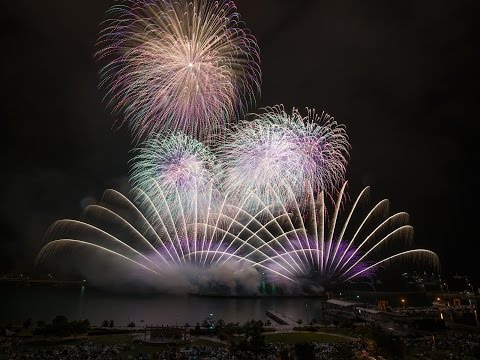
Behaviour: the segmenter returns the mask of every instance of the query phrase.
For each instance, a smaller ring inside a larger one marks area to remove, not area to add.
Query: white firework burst
[[[99,50],[95,56],[104,66],[101,70],[101,87],[107,90],[106,97],[115,114],[122,114],[137,137],[142,137],[151,131],[158,133],[180,130],[199,139],[208,139],[214,134],[223,131],[224,125],[244,113],[259,91],[260,83],[259,52],[255,39],[243,25],[232,1],[222,0],[125,0],[113,6],[109,11],[98,41]]]

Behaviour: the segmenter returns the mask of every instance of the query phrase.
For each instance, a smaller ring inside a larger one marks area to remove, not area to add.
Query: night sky
[[[283,103],[287,109],[311,107],[326,111],[346,126],[352,147],[347,176],[351,198],[365,185],[372,185],[371,200],[390,199],[392,211],[407,211],[415,228],[414,245],[438,252],[442,266],[442,273],[457,272],[478,278],[478,203],[478,140],[479,28],[480,3],[476,1],[337,1],[237,0],[238,10],[258,41],[261,52],[262,94],[256,108]],[[83,205],[101,198],[102,191],[110,186],[121,191],[126,190],[131,141],[126,127],[116,131],[112,126],[114,119],[101,103],[102,94],[97,87],[99,66],[93,60],[96,38],[105,12],[114,1],[100,0],[77,1],[45,0],[41,1],[9,1],[4,3],[1,36],[3,72],[2,81],[2,164],[0,196],[0,273],[31,272],[34,257],[43,244],[45,231],[53,221],[65,218],[79,219]]]

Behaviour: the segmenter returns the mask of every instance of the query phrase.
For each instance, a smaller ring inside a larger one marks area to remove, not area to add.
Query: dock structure
[[[276,322],[281,325],[298,326],[297,322],[285,315],[275,310],[266,310],[266,315],[270,318]]]

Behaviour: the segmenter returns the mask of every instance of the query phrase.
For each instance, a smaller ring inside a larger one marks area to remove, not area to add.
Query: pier
[[[66,280],[44,279],[17,278],[0,278],[0,286],[12,286],[16,287],[25,286],[79,286],[87,285],[85,280]]]
[[[279,324],[282,325],[298,326],[297,322],[285,315],[275,310],[267,310],[266,313],[267,316]]]

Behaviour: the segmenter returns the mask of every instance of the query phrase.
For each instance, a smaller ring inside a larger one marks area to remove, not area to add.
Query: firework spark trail
[[[382,229],[398,220],[400,225],[408,221],[408,214],[405,212],[399,212],[389,217],[385,220],[372,231],[357,248],[356,252],[357,251],[370,241],[376,234],[381,232]],[[346,261],[342,261],[347,253],[345,251],[340,258],[336,263],[332,262],[331,266],[335,265],[334,272],[338,268],[339,264],[341,266],[340,270],[348,263],[350,259],[346,259]],[[351,240],[348,245],[346,250],[348,251],[353,242]],[[406,239],[411,241],[411,236],[406,236]],[[404,235],[409,235],[408,232]],[[334,257],[335,258],[336,254]]]
[[[275,237],[266,227],[272,223],[278,223],[278,218],[272,218],[267,222],[263,224],[255,218],[257,217],[248,215],[250,219],[247,224],[244,225],[246,233],[247,232],[251,234],[246,240],[242,240],[238,235],[236,238],[237,240],[241,241],[241,245],[237,249],[236,251],[241,251],[245,245],[252,248],[251,252],[243,256],[246,258],[254,253],[258,253],[263,255],[268,256],[261,248],[266,247],[270,250],[276,252],[270,243],[275,242],[285,250],[285,249],[279,240],[279,237]],[[228,257],[222,262],[224,263],[228,262],[232,256],[228,251],[231,245],[230,244],[217,260],[217,264],[224,256]],[[292,258],[293,265],[291,262],[287,262],[286,265],[293,269],[295,264],[301,271],[301,269],[298,263]],[[248,229],[248,226],[253,223],[261,227],[254,232]],[[266,231],[267,235],[271,239],[267,241],[263,239],[264,238],[258,234],[262,231]],[[262,245],[254,247],[250,243],[252,239],[258,240]],[[291,271],[281,264],[277,264],[281,267],[292,275]],[[284,217],[286,214],[282,214],[277,217]],[[280,237],[286,236],[285,234],[281,234]],[[240,224],[237,220],[236,222]]]
[[[121,254],[121,253],[114,251],[102,246],[96,244],[74,239],[58,239],[50,242],[42,248],[36,258],[36,264],[40,263],[49,257],[60,251],[72,246],[81,246],[90,247],[104,251],[109,254],[120,258],[126,261],[134,264],[148,271],[159,275],[159,273],[150,267],[146,266],[139,262],[134,260],[130,257]]]
[[[217,238],[223,235],[224,229],[220,214],[212,211],[209,217],[209,223],[217,225],[212,229],[203,229],[194,223],[186,223],[184,219],[177,221],[169,218],[172,211],[163,211],[155,212],[144,205],[154,206],[153,202],[139,201],[141,206],[137,207],[133,202],[123,195],[113,190],[105,190],[102,205],[93,205],[87,208],[82,221],[65,220],[53,225],[46,237],[50,242],[46,244],[37,257],[37,264],[44,263],[68,254],[67,250],[78,251],[82,250],[82,255],[105,256],[117,264],[118,268],[109,272],[124,271],[125,278],[129,279],[128,264],[135,264],[160,276],[157,280],[159,287],[163,281],[170,284],[176,275],[171,272],[178,268],[179,274],[186,274],[193,286],[197,286],[198,279],[205,279],[228,270],[234,280],[240,270],[255,271],[251,275],[255,277],[259,275],[254,269],[256,261],[244,258],[241,253],[236,253],[237,246],[231,244],[242,240],[235,240],[244,229],[232,229],[228,235],[229,239],[224,245],[217,247]],[[236,262],[217,264],[213,259],[220,254],[231,253]],[[148,195],[136,188],[132,196],[138,199],[138,194]],[[202,249],[202,244],[212,243],[212,250]],[[276,274],[287,281],[295,281],[284,274]],[[171,206],[177,208],[177,204],[166,202],[161,207]],[[102,263],[102,258],[92,259],[98,264]],[[84,275],[91,280],[96,280],[90,275]],[[238,281],[250,281],[240,277]],[[169,273],[170,278],[161,278]],[[141,283],[141,277],[134,280]],[[227,244],[232,248],[226,251]],[[83,269],[88,273],[88,266]],[[88,262],[82,261],[85,267]],[[232,272],[232,266],[237,270]]]
[[[435,266],[439,267],[439,262],[438,257],[435,253],[429,250],[423,249],[415,249],[413,250],[409,250],[398,253],[381,260],[375,263],[344,279],[344,281],[349,281],[355,278],[357,278],[363,273],[369,271],[373,268],[379,267],[382,264],[387,264],[393,260],[397,260],[399,258],[403,258],[408,256],[411,257],[417,257],[419,261],[424,261],[433,262]]]
[[[417,258],[435,267],[439,266],[438,258],[433,252],[422,249],[406,251],[390,256],[383,260],[378,260],[378,256],[384,256],[386,243],[402,241],[410,245],[414,229],[405,223],[408,219],[408,214],[400,212],[387,217],[388,201],[383,199],[373,207],[355,230],[352,240],[345,239],[345,234],[349,223],[359,202],[365,199],[368,187],[363,190],[355,201],[338,235],[336,235],[340,203],[346,183],[344,184],[339,194],[332,217],[329,222],[328,235],[325,235],[326,228],[323,223],[326,210],[322,193],[315,199],[314,191],[310,190],[310,207],[306,214],[298,214],[296,227],[297,236],[288,237],[290,251],[279,249],[276,254],[257,260],[257,262],[274,271],[286,274],[280,265],[291,261],[290,257],[294,254],[300,255],[303,265],[308,272],[298,271],[294,274],[288,273],[289,277],[295,276],[297,283],[309,280],[321,285],[327,285],[331,281],[349,281],[353,279],[370,278],[381,264],[386,264],[402,258]],[[374,215],[385,215],[385,219],[363,238],[359,241],[355,240],[365,228],[366,223],[373,220]],[[388,233],[379,240],[374,239],[386,231]],[[276,274],[271,277],[275,281]]]
[[[153,212],[150,212],[150,214],[154,214],[155,220],[150,223],[147,219],[148,226],[153,230],[157,223],[160,227],[157,232],[154,231],[156,235],[157,239],[157,243],[162,243],[166,249],[165,241],[162,241],[159,234],[165,234],[168,239],[165,239],[167,243],[173,243],[172,237],[169,232],[164,220],[160,215],[158,211],[146,194],[142,190],[138,189],[134,189],[133,193],[138,192],[138,193],[135,197],[137,200],[143,197],[147,199],[149,207],[153,208]],[[179,253],[174,246],[173,250],[177,258],[179,262],[181,259]],[[174,262],[173,256],[171,252],[167,250],[167,251]],[[178,244],[181,245],[177,235]],[[172,226],[175,226],[172,218]],[[171,214],[169,214],[170,218],[171,220]]]
[[[282,208],[283,212],[278,215],[274,215],[270,209],[271,205],[267,205],[252,191],[251,196],[256,203],[260,204],[259,210],[256,214],[252,215],[240,207],[237,208],[237,215],[241,212],[245,214],[250,220],[245,225],[246,230],[251,223],[261,226],[255,232],[251,232],[251,234],[244,244],[240,244],[238,251],[254,237],[260,241],[262,245],[256,247],[250,252],[245,255],[245,257],[249,257],[254,253],[260,252],[263,247],[267,247],[269,251],[272,250],[275,254],[279,254],[271,245],[272,242],[277,243],[282,249],[282,251],[287,251],[279,240],[281,238],[286,238],[290,232],[296,233],[288,213],[283,203],[279,201],[278,196],[273,189],[272,192],[276,197],[278,203]],[[286,218],[289,224],[292,230],[284,232],[278,221],[281,218]],[[275,227],[283,232],[278,236],[273,235],[273,233],[266,228],[271,223],[277,226]],[[291,256],[291,260],[296,267],[301,271],[303,271],[299,263]],[[258,233],[264,230],[269,239],[265,240]],[[263,220],[267,220],[262,223],[257,219],[262,213],[266,213],[266,217],[263,217]],[[293,268],[293,265],[289,262],[286,263]],[[228,256],[225,262],[229,260]]]
[[[255,115],[254,121],[243,121],[226,134],[226,138],[220,146],[219,152],[222,163],[220,175],[228,193],[235,194],[241,199],[252,190],[266,203],[271,203],[276,201],[273,191],[281,197],[284,204],[289,197],[291,190],[297,199],[304,197],[310,186],[317,192],[324,191],[329,195],[334,193],[343,181],[346,169],[349,145],[344,127],[336,123],[333,118],[323,113],[319,116],[312,110],[308,110],[307,116],[303,116],[294,108],[291,115],[284,112],[283,105],[273,107],[265,108],[263,113]]]
[[[262,230],[267,230],[267,235],[272,237],[272,241],[279,241],[266,228],[266,224],[262,224],[257,219],[258,215],[266,210],[268,211],[268,207],[263,209],[258,213],[253,216],[241,208],[244,203],[239,207],[232,205],[227,206],[234,209],[235,216],[230,215],[228,210],[225,214],[222,210],[226,208],[224,203],[221,210],[220,209],[219,217],[225,218],[229,223],[225,230],[221,229],[218,229],[223,235],[213,253],[215,254],[212,259],[212,263],[216,254],[220,254],[215,264],[219,264],[220,260],[225,256],[228,258],[221,263],[223,264],[227,263],[231,257],[241,251],[245,246],[253,250],[247,255],[243,255],[242,259],[245,259],[253,253],[259,253],[264,256],[268,256],[260,249],[264,246],[268,246],[272,250],[274,249],[269,245],[270,241],[265,241],[258,233]],[[242,230],[236,233],[226,247],[225,245],[226,237],[231,236],[234,225],[238,225],[241,226]],[[249,241],[254,238],[263,244],[260,246],[254,247]],[[244,214],[248,219],[247,223],[242,223],[236,218]],[[254,232],[248,228],[252,223],[261,227]],[[251,235],[246,239],[241,239],[241,234],[245,232]],[[234,252],[229,251],[234,243],[236,247]],[[277,264],[289,273],[291,272],[280,264]],[[273,218],[269,222],[277,222],[277,219]],[[282,214],[278,216],[281,217],[288,216],[288,214]],[[225,247],[223,251],[220,250],[221,247]],[[289,267],[293,266],[289,263],[288,262]],[[205,224],[205,226],[210,226],[209,224]],[[249,199],[245,199],[246,203]]]
[[[155,265],[152,260],[139,251],[116,237],[93,225],[74,220],[59,220],[52,224],[47,231],[47,238],[53,241],[61,240],[57,238],[66,238],[81,237],[85,243],[96,243],[95,245],[110,249],[123,256],[133,259],[140,259],[149,263]],[[89,234],[94,237],[95,240],[89,238]],[[164,264],[168,264],[166,260]]]
[[[337,244],[341,252],[345,252],[349,255],[353,254],[352,261],[356,261],[355,266],[345,272],[340,276],[333,273],[331,274],[323,272],[320,272],[312,266],[310,274],[297,274],[297,279],[301,279],[302,276],[307,277],[311,276],[322,285],[326,284],[328,280],[334,280],[337,275],[339,280],[343,276],[351,275],[356,273],[364,273],[364,269],[370,265],[370,262],[366,261],[361,262],[360,255],[357,253],[354,254],[354,248],[346,252],[346,244],[341,242],[340,245]],[[314,247],[315,239],[307,237],[300,242],[291,241],[294,249],[287,252],[272,256],[271,258],[259,261],[259,264],[270,263],[275,259],[278,261],[288,261],[288,257],[295,253],[302,253],[306,251],[310,253],[316,253],[317,251]],[[374,269],[370,268],[372,270],[364,274],[365,277],[371,277],[374,273]],[[266,264],[265,268],[269,270],[273,268]],[[319,273],[318,275],[314,273]]]
[[[339,239],[343,239],[344,237],[345,232],[348,226],[357,206],[364,197],[365,196],[367,196],[370,188],[369,186],[366,186],[360,193],[353,204],[351,209],[342,227],[339,235],[338,236]],[[337,262],[333,271],[336,271],[338,265],[342,263],[342,260],[349,248],[353,241],[355,237],[356,236],[354,236],[349,244],[349,245],[346,250],[341,256],[339,260]],[[334,259],[335,259],[338,252],[337,249],[334,255]],[[323,209],[322,212],[323,214]]]
[[[149,255],[149,259],[150,263],[154,264],[154,262],[150,260],[152,254],[162,259],[162,261],[166,261],[163,255],[159,253],[155,247],[146,239],[144,235],[137,230],[133,225],[117,213],[105,207],[97,205],[91,205],[86,208],[84,213],[85,221],[98,228],[100,227],[95,224],[97,219],[106,220],[115,227],[116,227],[126,234],[128,234],[128,240],[122,241],[127,244],[130,243],[130,246],[138,251]],[[83,222],[81,223],[77,223],[77,226],[83,226]],[[104,223],[103,226],[107,226],[110,224]],[[95,241],[99,242],[96,238]]]
[[[259,49],[254,38],[240,20],[234,2],[225,0],[216,1],[210,0],[125,0],[109,10],[98,40],[97,60],[105,65],[100,72],[100,86],[107,90],[106,98],[114,113],[121,113],[139,139],[149,132],[161,133],[180,130],[199,139],[210,139],[215,133],[222,132],[226,123],[233,121],[244,113],[260,91]]]
[[[357,237],[361,232],[367,222],[371,219],[379,212],[384,212],[388,211],[389,203],[387,199],[383,199],[374,206],[363,220],[352,237],[347,248],[348,249],[355,241]],[[339,262],[341,266],[341,270],[345,266],[348,261],[342,261],[345,255],[346,254],[342,254],[342,256]],[[362,191],[359,197],[363,196],[367,192]],[[366,242],[365,239],[362,244]]]
[[[374,246],[369,249],[354,263],[346,270],[345,269],[344,274],[348,273],[361,261],[366,257],[379,246],[388,241],[396,239],[396,238],[405,239],[408,241],[413,237],[413,227],[409,225],[404,225],[394,230],[375,244]],[[359,255],[358,252],[362,246],[359,246],[355,251],[348,259],[344,264],[348,264],[351,262],[354,255]]]

